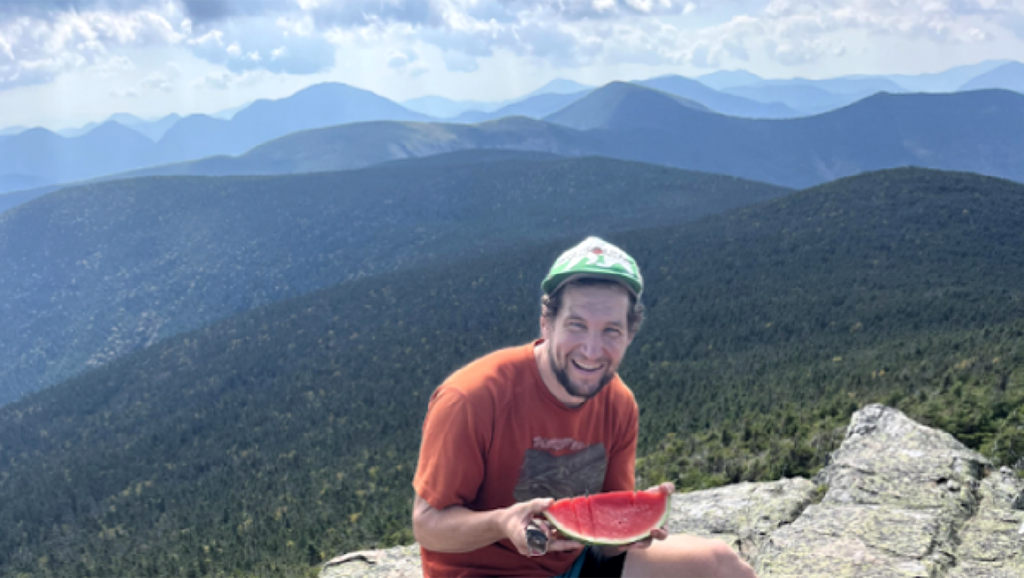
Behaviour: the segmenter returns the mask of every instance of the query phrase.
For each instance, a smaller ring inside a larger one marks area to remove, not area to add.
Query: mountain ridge
[[[732,178],[596,157],[567,159],[510,151],[468,151],[459,155],[388,164],[356,171],[268,177],[149,177],[83,185],[43,196],[0,215],[0,252],[10,257],[10,266],[0,270],[0,313],[8,322],[0,326],[0,349],[11,353],[0,360],[0,399],[5,402],[166,337],[239,312],[338,283],[414,264],[421,258],[443,262],[458,254],[597,227],[615,230],[639,224],[689,218],[786,193],[788,189]],[[565,211],[579,203],[579,222],[555,226],[546,210]],[[584,202],[588,196],[602,199],[607,212]],[[424,245],[434,245],[428,257],[416,257]],[[545,200],[551,191],[560,191],[558,198]],[[642,183],[643,193],[628,193]]]

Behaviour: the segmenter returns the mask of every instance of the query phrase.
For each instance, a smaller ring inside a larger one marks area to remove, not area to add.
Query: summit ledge
[[[759,577],[846,578],[1019,578],[1024,576],[1024,482],[1010,468],[995,468],[985,457],[961,444],[946,432],[921,425],[895,409],[874,403],[854,413],[841,447],[832,454],[830,462],[813,480],[796,478],[757,483],[746,483],[673,495],[669,528],[672,533],[687,533],[724,540],[753,566]],[[320,578],[423,576],[416,544],[389,549],[349,553],[326,562],[320,574]]]

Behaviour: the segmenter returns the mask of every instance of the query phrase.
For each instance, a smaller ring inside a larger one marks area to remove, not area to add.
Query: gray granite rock
[[[947,433],[921,426],[897,410],[874,404],[855,413],[842,446],[832,456],[832,461],[817,478],[829,488],[821,503],[804,511],[795,523],[772,534],[757,558],[756,569],[760,576],[827,576],[930,577],[944,575],[956,563],[956,548],[963,525],[977,513],[980,498],[978,490],[986,471],[992,469],[989,460],[963,446]]]
[[[844,442],[814,481],[800,478],[761,483],[744,483],[710,490],[673,495],[669,531],[722,539],[752,564],[760,577],[843,578],[847,577],[1024,578],[1024,483],[1009,469],[994,470],[988,459],[962,445],[949,434],[920,425],[896,410],[872,404],[854,414]],[[414,545],[386,550],[350,554],[325,564],[321,578],[360,576],[400,577],[421,575],[418,548]]]
[[[815,500],[817,493],[815,484],[803,478],[796,478],[764,483],[742,483],[709,490],[675,494],[672,498],[672,508],[668,528],[673,533],[684,533],[723,540],[750,561],[755,558],[764,541],[781,526],[790,524]]]
[[[956,551],[957,564],[949,574],[949,578],[965,578],[986,577],[997,578],[1024,577],[1024,484],[1008,467],[989,475],[981,484],[980,491],[981,501],[976,515],[966,523],[960,534],[960,543]]]
[[[320,574],[320,578],[413,578],[422,576],[422,571],[420,563],[420,552],[417,544],[413,544],[384,550],[378,550],[355,552],[339,556],[325,563]]]

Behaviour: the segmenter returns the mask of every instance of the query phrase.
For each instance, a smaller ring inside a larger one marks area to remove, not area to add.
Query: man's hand
[[[666,525],[661,527],[651,530],[650,536],[641,540],[628,544],[620,546],[607,546],[602,548],[603,554],[607,557],[613,557],[631,550],[642,550],[650,547],[654,540],[665,540],[669,535]],[[648,489],[647,491],[658,490],[667,495],[671,495],[675,490],[673,482],[666,482]]]
[[[548,539],[547,552],[576,550],[584,548],[582,543],[576,541],[558,538],[556,533],[552,531],[546,521],[537,517],[555,502],[552,498],[538,498],[525,502],[518,503],[503,509],[501,523],[505,536],[509,539],[520,554],[524,556],[531,556],[531,551],[526,539],[526,527],[532,523],[542,530]]]

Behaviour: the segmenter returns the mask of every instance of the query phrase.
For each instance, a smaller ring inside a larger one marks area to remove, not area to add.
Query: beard
[[[573,397],[582,398],[586,401],[597,395],[614,377],[614,371],[610,366],[601,377],[597,387],[590,391],[587,387],[572,381],[568,374],[568,364],[572,363],[567,357],[565,367],[559,367],[556,361],[553,347],[548,347],[548,357],[550,366],[559,384]]]

